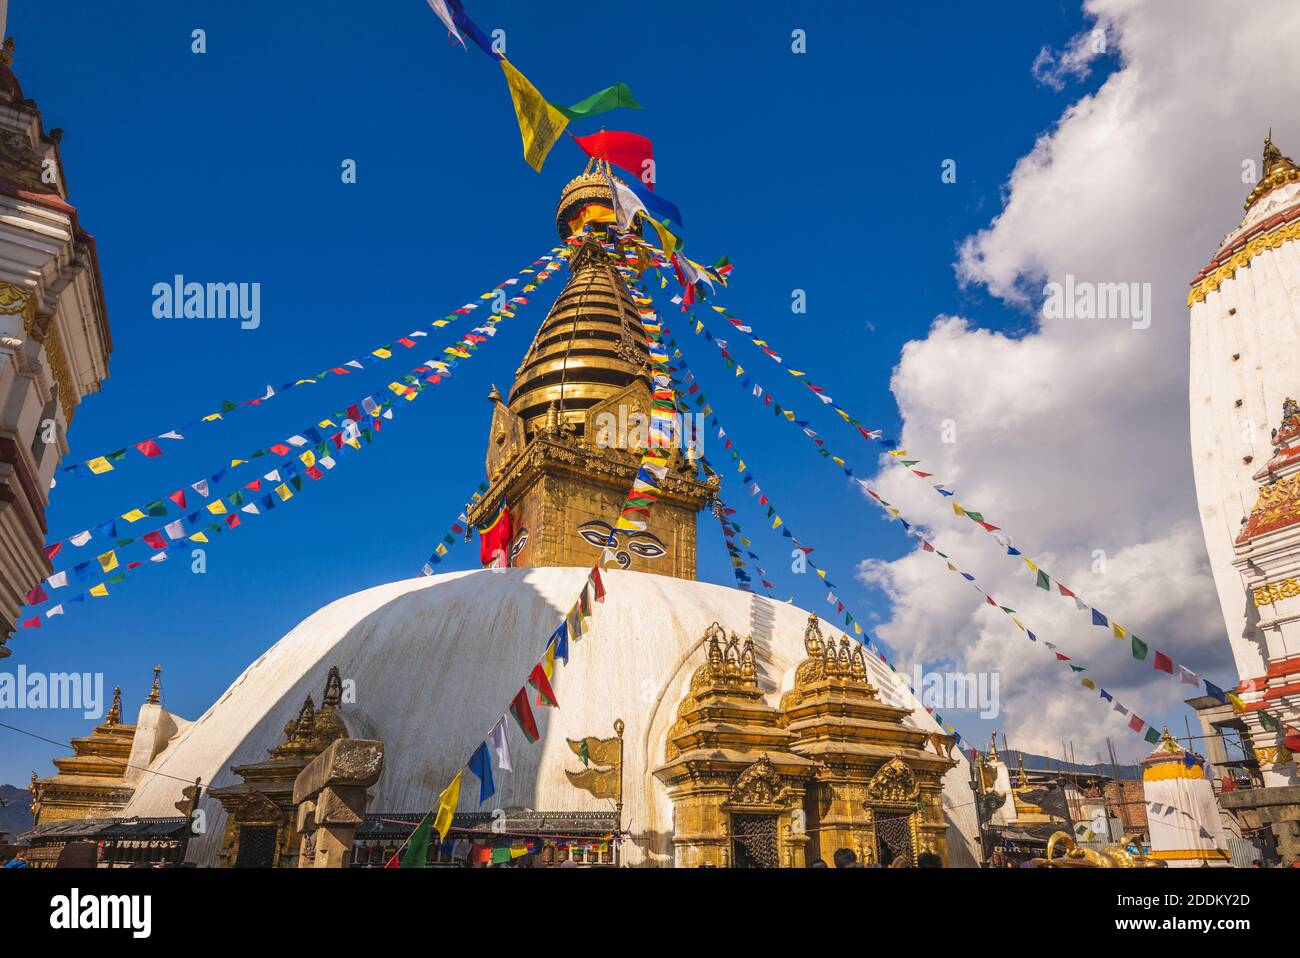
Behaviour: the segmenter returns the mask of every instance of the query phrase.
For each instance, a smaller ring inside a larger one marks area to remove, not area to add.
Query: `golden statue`
[[[1044,859],[1036,860],[1046,867],[1127,868],[1160,868],[1167,867],[1165,862],[1130,852],[1127,846],[1134,843],[1130,835],[1122,836],[1119,844],[1108,845],[1099,851],[1079,846],[1066,831],[1057,831],[1049,838]],[[1061,857],[1055,857],[1057,846],[1063,846],[1065,851]]]

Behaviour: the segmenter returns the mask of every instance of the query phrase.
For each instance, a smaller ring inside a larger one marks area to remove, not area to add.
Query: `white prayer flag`
[[[511,757],[506,730],[506,720],[504,714],[490,733],[489,741],[497,756],[497,768],[512,771]]]

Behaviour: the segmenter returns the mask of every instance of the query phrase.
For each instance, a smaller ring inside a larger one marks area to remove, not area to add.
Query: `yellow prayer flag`
[[[547,155],[568,124],[568,119],[546,101],[540,92],[503,56],[500,61],[514,106],[520,130],[525,159],[539,174]]]
[[[109,591],[104,583],[99,583],[91,588],[89,591],[91,595],[98,597],[104,597],[109,595]]]
[[[1037,571],[1037,566],[1027,557],[1022,557],[1023,560],[1028,567],[1033,571]]]
[[[234,468],[241,464],[245,464],[248,460],[238,459],[232,459],[231,462],[230,468]]]
[[[548,681],[552,679],[554,672],[555,648],[555,643],[553,640],[548,646],[542,661],[543,669],[545,675]]]
[[[209,512],[215,515],[220,515],[227,512],[226,506],[222,500],[218,499],[206,505],[206,507]]]
[[[372,355],[382,359],[387,359],[392,356],[392,352],[386,348],[381,347],[372,351]]]
[[[207,422],[222,419],[222,415],[219,413],[215,413],[202,417],[202,422]]]
[[[209,541],[206,536],[206,534],[202,532],[198,532],[189,537],[191,541],[206,543]]]
[[[1127,633],[1124,627],[1123,627],[1117,623],[1112,623],[1113,632],[1117,640],[1118,639],[1122,639],[1126,637]]]
[[[110,550],[110,551],[100,555],[97,558],[101,566],[103,571],[108,572],[118,567],[119,564],[115,552]]]
[[[1244,701],[1233,692],[1227,692],[1226,696],[1231,704],[1233,709],[1236,714],[1241,714],[1245,712],[1246,708]]]
[[[105,457],[100,456],[86,462],[87,467],[96,475],[111,471],[115,468]]]
[[[300,461],[302,461],[305,467],[310,468],[315,465],[315,454],[310,450],[303,452],[299,457]]]
[[[954,513],[958,516],[962,516],[966,515],[964,508],[954,501],[953,505]]]
[[[438,832],[440,841],[445,841],[446,836],[452,824],[453,817],[458,803],[463,770],[458,772],[452,781],[442,792],[439,797],[437,813],[433,825],[434,830]]]
[[[282,483],[275,490],[275,491],[282,501],[286,501],[294,495],[287,485]]]
[[[777,528],[782,524],[782,520],[779,515],[774,518],[772,526],[773,530]]]
[[[861,626],[856,623],[854,623],[853,627],[856,634],[860,635],[862,632]]]
[[[1086,677],[1082,679],[1081,684],[1085,687],[1093,690],[1097,689],[1095,683],[1090,678]]]
[[[146,513],[141,510],[136,508],[121,516],[125,520],[132,523],[146,517]]]

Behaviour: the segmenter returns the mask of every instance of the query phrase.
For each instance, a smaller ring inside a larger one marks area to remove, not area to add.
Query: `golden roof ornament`
[[[11,66],[13,62],[13,56],[16,45],[13,37],[9,36],[4,39],[2,47],[0,47],[0,63],[6,66]]]
[[[111,706],[107,713],[103,724],[107,726],[112,726],[118,724],[121,719],[121,691],[120,686],[114,688],[114,694]]]
[[[1260,179],[1249,195],[1244,205],[1248,211],[1258,200],[1271,191],[1300,179],[1300,169],[1290,157],[1284,155],[1272,140],[1270,128],[1265,141],[1262,159]]]
[[[989,748],[988,757],[989,761],[1000,761],[1000,758],[997,747],[997,731],[994,730],[991,737],[990,750]]]
[[[154,667],[154,674],[152,687],[147,699],[147,704],[159,704],[160,700],[160,674],[162,670],[161,664]]]

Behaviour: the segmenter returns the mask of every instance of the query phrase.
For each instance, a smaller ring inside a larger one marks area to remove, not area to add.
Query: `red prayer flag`
[[[594,134],[574,138],[575,142],[591,157],[604,159],[636,176],[649,190],[654,191],[654,183],[642,179],[644,172],[653,171],[653,143],[647,138],[637,134],[619,131],[601,131]]]
[[[1139,716],[1134,713],[1130,719],[1128,725],[1131,730],[1135,732],[1140,732],[1145,723]]]
[[[159,532],[154,531],[143,535],[143,540],[155,550],[164,550],[167,546],[166,540]]]
[[[558,707],[558,702],[547,678],[542,665],[539,661],[530,674],[528,681],[537,691],[538,695],[537,705],[545,707]]]
[[[277,455],[283,456],[288,454],[291,450],[290,447],[282,443],[278,443],[269,447],[269,449]]]
[[[527,738],[529,742],[536,742],[540,737],[528,700],[525,689],[521,687],[511,704],[509,711]]]
[[[48,597],[39,582],[27,595],[26,600],[26,605],[33,605],[42,602],[47,601]]]
[[[1236,787],[1235,782],[1227,775],[1223,775],[1221,783],[1221,792],[1229,792],[1234,791]]]
[[[593,567],[589,578],[594,590],[594,595],[597,602],[603,602],[605,597],[605,590],[600,572],[599,565]]]
[[[24,628],[40,628],[42,624],[39,615],[24,621],[22,624]]]
[[[174,502],[179,508],[184,509],[186,508],[186,498],[183,489],[174,492],[168,495],[168,498]]]
[[[1287,750],[1293,753],[1300,753],[1300,729],[1288,724],[1285,728],[1285,746]]]
[[[225,517],[226,524],[231,528],[234,528],[240,525],[240,519],[237,514],[231,513]]]
[[[147,457],[156,457],[162,455],[162,451],[153,439],[149,439],[135,444],[135,448]]]
[[[1172,659],[1157,650],[1154,659],[1154,668],[1163,671],[1172,675],[1172,668],[1173,664]]]
[[[47,559],[52,561],[59,553],[62,549],[63,545],[61,541],[45,547],[45,552]]]
[[[480,561],[484,567],[504,568],[510,565],[509,549],[512,537],[511,518],[508,503],[503,499],[496,515],[484,526],[478,527],[480,539]]]

